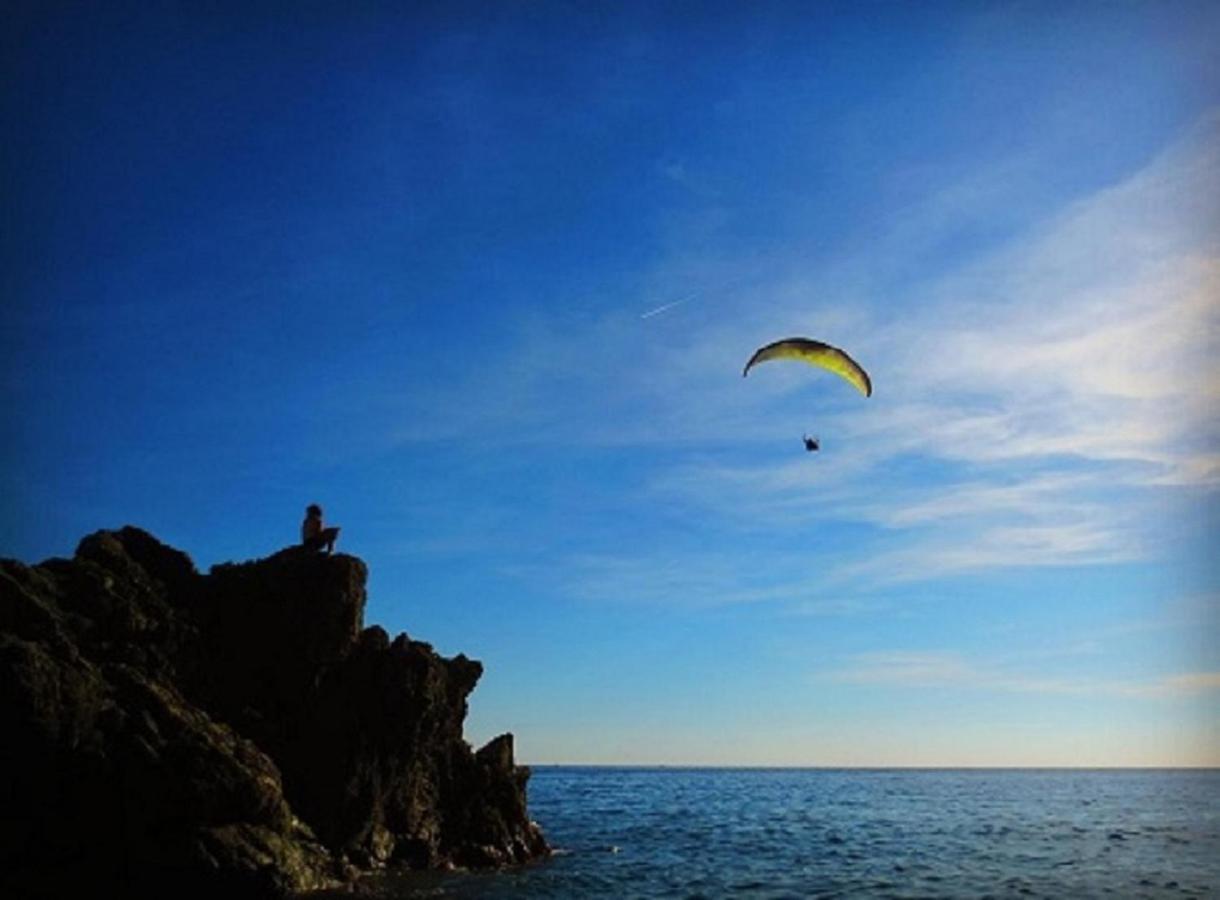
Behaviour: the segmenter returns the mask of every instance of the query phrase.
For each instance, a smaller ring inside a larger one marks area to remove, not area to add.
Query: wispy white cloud
[[[692,609],[763,603],[777,603],[801,609],[807,615],[850,615],[865,608],[850,597],[829,600],[819,594],[809,561],[793,557],[779,565],[771,554],[751,559],[750,554],[731,560],[719,553],[678,550],[671,552],[655,551],[632,554],[574,554],[537,565],[513,564],[506,573],[530,579],[546,578],[553,589],[566,598],[602,604],[639,604]]]
[[[1186,696],[1220,691],[1220,672],[1195,672],[1162,677],[1144,682],[1129,683],[1117,686],[1118,691],[1124,695],[1135,696],[1169,697]]]
[[[1149,558],[1162,546],[1158,527],[1171,498],[1220,486],[1220,213],[1211,197],[1220,177],[1220,115],[1213,115],[1126,180],[1079,200],[985,252],[905,278],[897,301],[893,279],[875,277],[871,270],[918,259],[920,227],[948,234],[977,219],[1012,186],[999,184],[1027,167],[998,166],[929,200],[923,213],[908,208],[895,228],[829,265],[810,266],[798,258],[704,260],[676,252],[630,303],[616,302],[597,314],[557,307],[554,315],[520,322],[486,364],[412,398],[397,440],[474,440],[490,432],[507,454],[516,445],[672,449],[632,486],[640,502],[685,511],[701,529],[729,536],[840,522],[866,525],[852,547],[838,548],[838,579],[874,584],[1015,566],[1106,564]],[[807,333],[848,347],[872,372],[876,394],[866,402],[829,375],[778,365],[742,380],[739,369],[753,348],[783,333]],[[633,593],[658,598],[679,593],[662,560],[612,563],[622,550],[594,548],[588,557],[571,561],[572,581],[598,585],[604,568]],[[769,593],[724,574],[727,581],[686,587],[751,602]],[[822,435],[824,451],[807,458],[796,440],[804,429]],[[696,293],[716,302],[684,303],[642,323],[636,309],[658,310]],[[788,549],[775,549],[768,570],[799,571]]]
[[[1067,455],[1088,459],[1144,461],[1166,467],[1188,463],[1209,437],[1210,416],[1220,398],[1220,376],[1214,362],[1220,347],[1220,262],[1174,259],[1172,274],[1158,272],[1155,277],[1104,293],[1102,300],[1082,296],[1080,304],[1057,313],[1044,313],[1036,296],[981,327],[954,330],[940,327],[935,357],[906,359],[902,383],[908,393],[949,397],[948,409],[920,433],[943,455],[964,460],[991,461]],[[968,402],[979,401],[982,411]]]
[[[854,658],[845,666],[820,673],[819,679],[848,684],[896,686],[916,688],[983,690],[1022,693],[1091,696],[1095,695],[1140,698],[1179,698],[1220,691],[1220,672],[1211,671],[1178,673],[1129,679],[1099,679],[1083,677],[1050,676],[975,663],[957,654],[896,652],[863,654]]]
[[[1039,567],[1095,565],[1130,562],[1146,557],[1146,551],[1130,533],[1093,522],[1020,527],[998,526],[975,530],[960,528],[936,538],[911,542],[901,549],[882,552],[836,567],[830,580],[831,584],[860,583],[866,586],[897,584],[997,569]]]
[[[860,410],[833,404],[822,419],[833,449],[812,465],[804,459],[782,464],[692,464],[658,475],[652,486],[660,495],[740,522],[859,521],[911,535],[900,549],[881,548],[843,566],[841,575],[886,581],[918,579],[998,567],[1111,563],[1145,558],[1154,549],[1158,515],[1169,500],[1156,489],[1172,487],[1216,488],[1220,480],[1220,205],[1210,201],[1211,185],[1220,182],[1220,116],[1212,116],[1130,179],[1079,201],[1055,218],[968,266],[913,287],[920,302],[882,319],[883,302],[864,302],[869,321],[850,323],[877,384],[876,397]],[[754,429],[772,436],[779,430],[769,415],[778,405],[793,408],[791,383],[777,378],[768,383]],[[904,477],[901,464],[917,458],[941,465],[931,481]],[[933,203],[940,221],[947,204]]]
[[[920,489],[905,491],[900,502],[863,501],[856,514],[890,528],[905,528],[943,521],[1004,512],[1025,516],[1051,515],[1060,519],[1083,506],[1077,491],[1097,484],[1097,475],[1055,473],[1047,475],[1036,475],[1007,483],[976,480],[944,486],[934,490]]]

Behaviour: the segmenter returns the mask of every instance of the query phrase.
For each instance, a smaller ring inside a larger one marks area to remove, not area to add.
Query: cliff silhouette
[[[198,572],[188,556],[135,527],[93,533],[81,541],[72,559],[50,559],[35,566],[0,560],[0,897],[90,896],[236,898],[286,897],[351,881],[361,873],[389,865],[415,868],[490,867],[522,863],[550,853],[546,841],[525,810],[528,769],[514,764],[512,734],[497,737],[476,753],[461,736],[468,697],[483,671],[479,661],[441,657],[427,644],[363,625],[367,568],[359,558],[288,548],[267,558]]]

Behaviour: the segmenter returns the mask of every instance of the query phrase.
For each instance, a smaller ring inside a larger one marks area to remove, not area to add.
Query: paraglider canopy
[[[831,371],[845,379],[867,397],[872,393],[871,379],[864,369],[843,350],[823,342],[801,337],[793,337],[779,340],[758,349],[750,358],[743,371],[743,378],[755,364],[775,359],[795,359]]]

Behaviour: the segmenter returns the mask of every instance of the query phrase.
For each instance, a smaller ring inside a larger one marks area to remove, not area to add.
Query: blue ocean
[[[509,873],[384,877],[363,885],[372,895],[387,898],[785,898],[1102,897],[1139,898],[1220,897],[1220,770],[880,770],[537,767],[529,784],[530,810],[558,851],[551,860]]]

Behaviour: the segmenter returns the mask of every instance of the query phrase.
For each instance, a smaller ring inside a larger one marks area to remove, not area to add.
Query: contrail
[[[640,315],[641,320],[653,317],[689,301],[698,299],[704,296],[717,294],[744,281],[748,276],[744,275],[733,279],[717,287],[696,291],[682,298],[665,304]]]
[[[641,315],[639,319],[646,319],[654,316],[673,308],[690,300],[694,295],[687,297],[663,305],[647,312]]]

